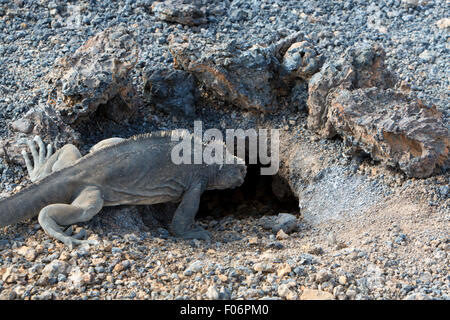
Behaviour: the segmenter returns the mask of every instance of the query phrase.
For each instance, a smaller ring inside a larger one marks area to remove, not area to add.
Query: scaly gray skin
[[[34,140],[39,148],[39,153],[33,142],[27,142],[33,156],[34,168],[26,152],[23,154],[31,180],[36,183],[7,199],[0,201],[0,226],[6,226],[31,217],[38,216],[38,221],[47,234],[61,241],[72,248],[74,244],[88,243],[95,244],[94,240],[79,240],[64,233],[62,226],[88,221],[105,206],[130,205],[148,205],[165,202],[180,202],[172,220],[170,231],[176,236],[188,239],[192,238],[209,240],[209,233],[193,223],[198,209],[201,194],[206,190],[232,188],[241,185],[247,171],[244,164],[226,164],[222,165],[190,164],[175,165],[171,160],[171,151],[176,142],[171,141],[171,132],[161,132],[133,137],[129,139],[113,138],[102,141],[93,147],[88,155],[83,157],[75,146],[68,144],[53,154],[50,146],[46,147],[38,135]],[[222,144],[225,154],[227,148]]]

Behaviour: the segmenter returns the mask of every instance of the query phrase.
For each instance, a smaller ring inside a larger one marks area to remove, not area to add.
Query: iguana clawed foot
[[[65,235],[73,238],[78,240],[82,240],[86,238],[87,236],[87,234],[85,230],[84,229],[80,229],[82,230],[75,234],[74,233],[74,227],[75,226],[71,225],[69,227],[65,229],[64,233]]]
[[[209,242],[210,242],[211,238],[211,236],[209,232],[205,230],[200,231],[196,231],[192,230],[194,231],[189,231],[181,235],[180,237],[184,239],[196,239],[203,240]]]
[[[86,236],[86,232],[84,229],[77,234],[73,235],[73,226],[69,226],[64,232],[61,227],[57,227],[53,224],[51,231],[49,233],[47,228],[46,232],[51,234],[54,237],[62,242],[71,250],[77,245],[81,245],[86,244],[97,246],[99,243],[99,241],[91,239],[85,240]]]
[[[80,245],[87,244],[95,246],[99,245],[99,241],[90,239],[89,240],[85,240],[85,239],[87,235],[86,231],[83,229],[79,232],[73,235],[74,231],[74,225],[69,225],[71,226],[67,227],[63,233],[66,237],[62,237],[61,240],[71,251],[76,245]]]
[[[99,241],[95,240],[80,240],[72,238],[69,237],[66,241],[63,241],[64,244],[71,250],[73,249],[75,245],[82,245],[86,244],[94,246],[98,246],[99,245]]]
[[[208,242],[211,240],[211,236],[210,232],[195,224],[194,224],[190,230],[185,231],[181,233],[173,233],[177,236],[184,239],[194,239],[203,240]]]
[[[95,246],[99,245],[99,241],[95,240],[90,240],[92,239],[86,240],[82,240],[75,238],[78,236],[76,235],[73,237],[69,236],[61,238],[58,238],[58,240],[62,241],[71,251],[75,246],[80,245],[87,244]]]
[[[28,140],[27,144],[31,152],[33,160],[33,165],[31,162],[27,152],[24,150],[22,151],[22,155],[24,159],[31,181],[34,182],[40,179],[40,175],[42,174],[42,169],[47,161],[51,156],[53,152],[51,144],[48,144],[46,148],[40,136],[36,136],[32,141]],[[35,143],[38,145],[39,151],[37,151]]]
[[[59,226],[53,225],[53,231],[52,235],[57,239],[64,243],[71,251],[75,246],[84,244],[95,245],[93,246],[99,245],[99,241],[91,239],[88,240],[82,239],[86,237],[86,232],[83,228],[78,234],[73,235],[73,226],[71,225],[63,231],[63,227]]]

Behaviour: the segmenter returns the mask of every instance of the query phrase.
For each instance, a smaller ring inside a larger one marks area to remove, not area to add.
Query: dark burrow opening
[[[199,210],[197,214],[197,218],[210,217],[217,219],[228,215],[232,215],[237,218],[243,218],[251,216],[255,217],[265,215],[275,215],[279,213],[299,213],[298,200],[292,192],[280,200],[275,194],[273,190],[273,181],[278,177],[269,175],[260,175],[261,164],[247,164],[247,172],[243,185],[233,189],[205,191],[202,195]]]
[[[234,189],[206,191],[202,196],[199,210],[197,216],[199,218],[209,216],[209,217],[218,218],[228,215],[233,215],[239,218],[242,218],[250,216],[275,215],[281,212],[295,213],[299,213],[298,201],[293,194],[286,202],[286,198],[282,201],[277,198],[273,192],[272,187],[273,177],[260,175],[260,166],[256,165],[249,165],[247,169],[247,174],[244,183],[239,187]]]

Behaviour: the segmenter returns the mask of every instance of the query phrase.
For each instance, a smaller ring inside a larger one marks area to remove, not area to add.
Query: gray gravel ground
[[[131,233],[107,230],[92,223],[86,225],[87,236],[102,239],[100,247],[80,247],[71,251],[46,236],[34,220],[5,228],[0,234],[0,299],[156,299],[205,298],[246,299],[275,298],[290,299],[323,298],[348,299],[450,299],[449,254],[449,174],[423,180],[412,180],[376,173],[376,164],[350,162],[336,170],[351,170],[348,181],[337,181],[332,171],[315,185],[320,192],[307,201],[320,207],[333,186],[371,195],[362,203],[354,201],[350,207],[339,201],[339,194],[334,193],[340,214],[334,217],[329,207],[322,207],[326,215],[321,217],[305,212],[298,231],[288,235],[277,234],[263,228],[262,217],[236,218],[232,216],[202,219],[201,223],[213,233],[213,242],[183,241],[168,236],[164,229]],[[443,113],[448,126],[450,115],[449,29],[439,27],[438,21],[449,17],[450,2],[445,0],[309,1],[204,1],[210,13],[208,24],[192,27],[157,20],[150,10],[153,1],[68,1],[0,0],[0,137],[8,137],[8,124],[33,106],[46,101],[44,78],[57,58],[74,51],[91,36],[108,27],[123,23],[136,30],[141,56],[132,76],[136,88],[142,88],[143,71],[172,66],[173,61],[168,49],[168,36],[196,33],[224,42],[234,39],[248,43],[268,44],[296,31],[301,31],[313,40],[318,50],[328,56],[340,55],[346,48],[367,41],[379,42],[386,49],[388,66],[423,99],[434,103]],[[8,167],[0,158],[1,190],[8,195],[24,184],[22,167]],[[159,113],[146,122],[121,134],[180,126],[178,119]],[[214,125],[221,119],[231,124],[239,111],[215,109],[211,111],[199,108],[196,113]],[[310,141],[318,147],[339,155],[342,151],[338,141]],[[300,118],[293,127],[303,128],[304,121]],[[250,126],[253,118],[244,116]],[[345,214],[346,209],[359,214]]]

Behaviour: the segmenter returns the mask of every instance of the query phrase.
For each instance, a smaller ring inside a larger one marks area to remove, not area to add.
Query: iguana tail
[[[37,183],[30,186],[8,198],[0,201],[0,227],[16,223],[22,220],[34,217],[38,215],[41,209],[50,204],[59,203],[69,203],[71,199],[71,193],[70,186],[74,186],[66,179],[62,179],[59,172],[50,175]]]

